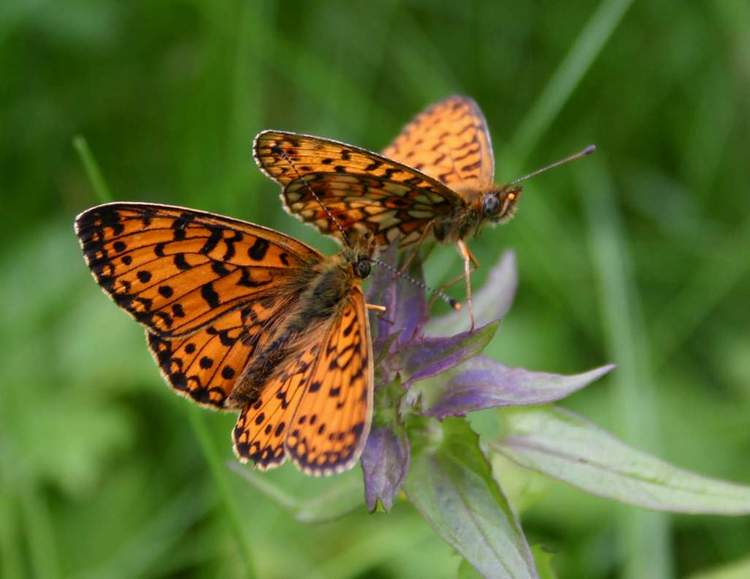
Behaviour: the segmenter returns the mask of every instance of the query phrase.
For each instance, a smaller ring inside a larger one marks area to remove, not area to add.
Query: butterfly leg
[[[367,310],[379,312],[386,312],[386,307],[384,306],[372,304],[366,304],[366,306]]]
[[[439,292],[444,292],[455,285],[457,283],[464,280],[466,277],[464,273],[459,275],[451,279],[451,280],[440,285],[438,289],[434,291],[428,302],[428,307],[431,307],[438,298],[439,296]],[[470,252],[470,257],[472,260],[472,264],[474,270],[479,266],[478,262],[474,256]],[[461,309],[459,307],[453,309]]]
[[[476,264],[478,267],[478,262],[463,240],[458,240],[457,247],[460,254],[464,261],[464,275],[466,287],[466,298],[470,321],[470,331],[474,331],[475,323],[472,302],[471,277],[472,264]]]

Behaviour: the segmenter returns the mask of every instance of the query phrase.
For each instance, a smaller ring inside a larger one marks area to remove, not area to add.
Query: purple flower
[[[376,269],[368,294],[368,302],[385,306],[386,313],[373,315],[374,351],[376,362],[376,410],[375,424],[362,457],[367,505],[372,511],[379,501],[387,511],[405,480],[411,460],[410,444],[406,432],[406,423],[409,415],[439,418],[462,416],[472,411],[505,406],[544,404],[561,399],[607,373],[613,366],[604,366],[579,375],[567,376],[510,368],[481,355],[499,327],[500,320],[509,310],[517,285],[515,258],[513,252],[506,252],[488,274],[486,284],[474,295],[474,307],[477,329],[468,332],[468,316],[464,310],[429,320],[424,292],[416,283],[383,267]],[[410,271],[410,276],[422,282],[421,266],[417,262]],[[452,327],[464,330],[452,335],[439,335]],[[392,263],[394,255],[391,251],[385,258]]]
[[[469,332],[465,311],[429,319],[419,263],[412,268],[410,280],[385,267],[377,269],[368,292],[368,303],[386,306],[386,312],[372,316],[376,390],[373,425],[361,458],[367,507],[372,512],[380,504],[386,512],[401,491],[441,538],[459,552],[465,561],[485,577],[539,579],[533,550],[529,546],[516,513],[493,469],[496,458],[568,483],[590,493],[650,509],[691,513],[750,514],[750,487],[709,479],[669,464],[625,444],[583,418],[549,404],[567,396],[609,372],[614,367],[608,364],[577,375],[567,376],[508,367],[482,354],[510,307],[516,287],[515,259],[509,251],[488,274],[486,284],[474,294],[476,330]],[[328,520],[361,505],[361,485],[349,492],[348,478],[331,498],[306,505],[283,498],[300,521]],[[501,435],[483,441],[463,416],[470,412],[493,408],[502,425]],[[262,491],[267,485],[256,479],[253,484]],[[391,269],[396,252],[388,253]]]

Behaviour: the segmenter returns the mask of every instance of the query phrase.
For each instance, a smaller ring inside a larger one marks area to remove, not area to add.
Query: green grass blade
[[[55,579],[61,577],[57,548],[55,541],[53,526],[47,506],[33,484],[29,482],[25,488],[20,488],[20,506],[30,553],[32,575],[39,579]]]
[[[546,131],[570,97],[622,19],[634,0],[603,0],[578,37],[565,58],[519,126],[508,147],[517,162],[522,162],[538,142],[542,134]]]
[[[113,199],[112,193],[107,184],[85,138],[81,135],[76,135],[73,139],[73,146],[78,154],[87,176],[96,196],[101,203],[111,202]]]
[[[3,492],[0,496],[0,577],[23,577],[23,567],[21,547],[19,543],[20,535],[18,529],[16,497],[11,497],[7,480],[3,480]]]
[[[200,409],[196,408],[190,408],[188,414],[189,420],[208,465],[219,495],[238,543],[240,555],[244,565],[244,578],[253,579],[256,575],[254,569],[252,550],[248,540],[247,534],[244,529],[239,511],[235,504],[224,465],[224,460],[215,449],[205,423],[205,418]]]
[[[746,219],[744,223],[726,235],[723,241],[715,246],[713,253],[715,258],[706,261],[682,287],[674,297],[663,309],[654,323],[654,342],[657,347],[658,365],[665,363],[671,354],[689,338],[700,324],[709,317],[711,313],[750,273],[750,260],[746,259],[747,249],[750,245],[750,219]]]
[[[599,301],[607,347],[618,368],[613,377],[615,384],[613,401],[615,414],[623,439],[641,448],[652,450],[658,447],[658,412],[654,387],[654,378],[650,370],[649,347],[640,310],[640,304],[633,278],[622,222],[615,203],[609,175],[599,163],[587,163],[581,167],[580,187],[588,219],[592,263],[598,282]],[[669,515],[620,508],[618,524],[622,540],[625,562],[624,579],[666,579],[672,576],[669,541]]]
[[[200,491],[196,493],[195,484],[190,481],[179,494],[157,510],[140,531],[136,533],[107,559],[105,563],[86,570],[78,575],[79,579],[117,579],[144,576],[153,571],[153,567],[168,554],[174,551],[189,529],[205,515],[215,501],[207,498],[206,492]]]

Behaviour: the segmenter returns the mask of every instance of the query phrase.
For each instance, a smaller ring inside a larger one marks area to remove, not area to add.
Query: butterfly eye
[[[357,276],[363,279],[368,277],[371,271],[371,265],[368,259],[361,259],[356,262],[355,267],[355,271]]]
[[[495,194],[488,194],[484,196],[482,203],[483,207],[483,211],[485,215],[495,215],[500,207],[500,202],[498,198]]]

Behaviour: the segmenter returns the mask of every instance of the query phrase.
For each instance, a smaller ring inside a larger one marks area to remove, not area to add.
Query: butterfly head
[[[521,194],[522,188],[521,183],[529,179],[556,167],[587,156],[593,153],[597,148],[593,145],[589,145],[578,152],[542,167],[528,174],[518,178],[499,188],[493,188],[484,192],[480,198],[481,214],[484,219],[494,223],[504,223],[511,219],[515,213],[517,204]]]
[[[346,259],[351,265],[354,276],[360,279],[365,279],[370,275],[373,258],[375,251],[375,238],[369,230],[364,231],[352,230],[348,232],[347,241],[345,248]]]
[[[484,193],[481,200],[482,213],[484,218],[494,223],[502,223],[511,219],[515,213],[517,203],[521,195],[522,187],[518,185],[509,185],[495,190],[491,190]]]

